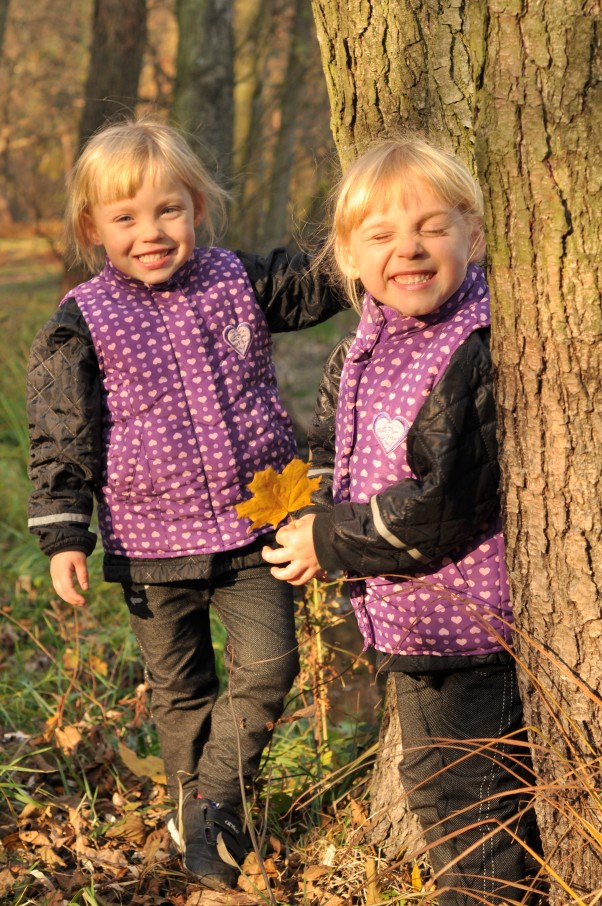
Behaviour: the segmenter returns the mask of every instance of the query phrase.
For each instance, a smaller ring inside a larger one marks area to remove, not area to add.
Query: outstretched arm
[[[284,332],[307,328],[316,325],[349,307],[349,299],[334,282],[331,274],[312,265],[312,258],[305,253],[289,254],[284,248],[277,248],[264,257],[239,251],[235,252],[247,272],[257,300],[265,315],[271,333]]]

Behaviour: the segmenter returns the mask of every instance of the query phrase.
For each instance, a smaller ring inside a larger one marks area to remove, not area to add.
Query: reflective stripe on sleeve
[[[406,544],[397,537],[391,533],[385,524],[378,508],[377,497],[376,495],[371,498],[370,503],[374,523],[376,530],[380,536],[394,547],[405,552],[416,561],[421,562],[428,562],[428,559],[417,549],[409,549]]]

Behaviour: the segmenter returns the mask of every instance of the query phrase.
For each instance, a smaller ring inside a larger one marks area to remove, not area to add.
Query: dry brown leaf
[[[73,754],[77,749],[82,740],[80,732],[74,726],[66,726],[68,727],[61,728],[57,727],[54,732],[58,744],[62,751],[67,755]]]
[[[185,906],[265,906],[265,896],[258,894],[254,896],[240,891],[228,891],[220,892],[206,889],[192,892],[185,902]]]
[[[81,858],[88,861],[93,866],[99,866],[114,873],[120,873],[125,869],[129,868],[133,873],[137,874],[133,866],[130,866],[125,855],[121,850],[105,848],[96,850],[88,846],[84,846],[80,845],[76,845],[76,850]]]
[[[300,459],[292,459],[281,473],[277,473],[271,466],[255,475],[251,483],[247,486],[253,495],[250,499],[236,506],[239,518],[252,520],[248,531],[267,525],[275,527],[295,511],[311,504],[311,493],[319,487],[320,477],[310,479],[307,475],[309,466]]]
[[[150,832],[147,837],[142,848],[141,853],[146,866],[165,861],[171,858],[170,851],[170,839],[166,828],[164,827]]]
[[[238,884],[242,889],[248,893],[258,890],[262,891],[266,889],[266,884],[263,872],[255,853],[251,852],[247,856],[242,866],[242,874],[239,878]],[[263,861],[263,868],[268,879],[279,879],[279,873],[275,861],[271,858],[265,858]]]
[[[62,666],[68,671],[74,671],[78,669],[80,661],[78,652],[73,650],[74,649],[66,648],[62,656]]]
[[[275,854],[277,856],[281,855],[284,849],[284,845],[279,839],[272,835],[269,835],[269,844],[272,850]]]
[[[0,896],[3,896],[9,892],[16,883],[17,879],[9,869],[0,869]]]
[[[33,846],[51,846],[51,841],[45,833],[37,830],[25,830],[19,832],[20,839],[24,842],[32,845]]]
[[[66,867],[65,861],[57,854],[52,846],[42,846],[39,850],[37,854],[43,861],[47,865],[53,868],[58,867]]]
[[[304,871],[303,876],[306,881],[314,881],[326,875],[330,874],[331,870],[330,868],[322,865],[311,865]]]
[[[368,821],[368,815],[366,809],[356,800],[350,797],[350,808],[353,827],[357,828],[369,826]]]
[[[418,865],[415,862],[412,868],[411,881],[413,889],[419,892],[423,890],[423,884],[420,869]]]
[[[147,838],[148,830],[142,817],[134,811],[126,815],[124,819],[109,827],[105,834],[108,839],[123,839],[128,841],[137,846],[142,846]]]
[[[141,758],[133,751],[126,746],[120,741],[117,748],[123,761],[131,772],[138,777],[147,777],[156,783],[165,784],[166,780],[163,762],[161,758],[152,755]]]

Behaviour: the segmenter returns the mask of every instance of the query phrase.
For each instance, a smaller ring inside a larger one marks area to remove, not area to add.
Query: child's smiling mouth
[[[146,253],[137,256],[139,262],[143,264],[153,264],[161,262],[170,256],[173,251],[171,248],[158,251]]]
[[[428,272],[414,273],[398,274],[392,277],[393,282],[397,285],[407,287],[420,286],[430,281],[434,277],[434,272],[430,271]]]

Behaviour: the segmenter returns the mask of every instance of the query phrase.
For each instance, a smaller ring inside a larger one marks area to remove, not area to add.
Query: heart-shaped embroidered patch
[[[374,418],[373,425],[373,430],[376,437],[385,454],[389,455],[404,441],[409,429],[409,424],[406,419],[400,416],[396,416],[392,418],[386,413],[380,413]]]
[[[239,356],[244,358],[249,350],[253,336],[253,332],[250,324],[246,322],[242,322],[237,326],[230,325],[224,329],[223,335],[225,340],[234,350]]]

